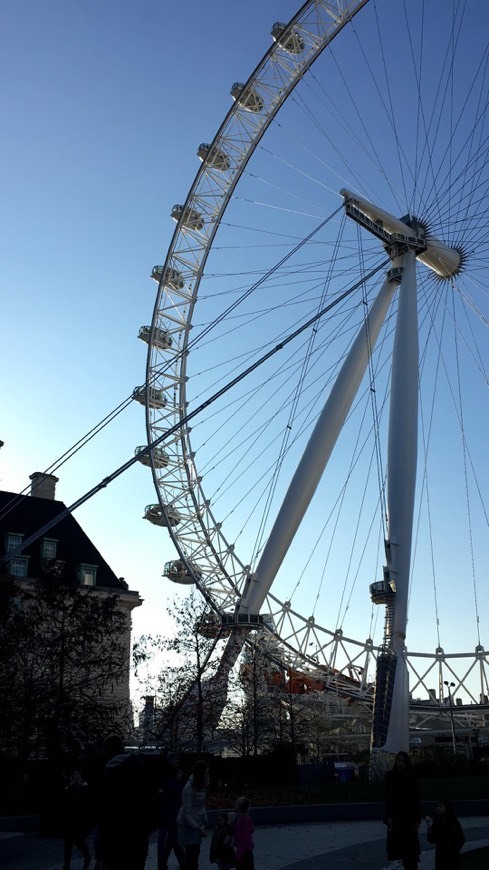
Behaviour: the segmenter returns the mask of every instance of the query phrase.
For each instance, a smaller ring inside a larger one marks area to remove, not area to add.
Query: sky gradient
[[[229,90],[234,81],[244,81],[270,43],[270,30],[274,20],[286,21],[296,10],[296,3],[278,2],[239,4],[218,2],[163,5],[155,0],[63,3],[58,0],[41,5],[33,0],[7,0],[0,15],[3,46],[0,59],[3,86],[1,100],[5,131],[0,143],[2,202],[0,214],[2,310],[4,327],[1,388],[2,408],[0,486],[16,492],[27,486],[29,473],[43,470],[145,380],[146,345],[136,339],[140,325],[150,323],[156,287],[149,277],[152,265],[163,261],[175,226],[168,215],[174,203],[183,202],[198,165],[195,153],[200,142],[210,141],[230,104]],[[164,562],[177,555],[166,534],[141,520],[144,506],[156,500],[149,471],[138,465],[76,512],[76,517],[117,574],[139,591],[145,603],[134,615],[135,632],[165,630],[167,605],[176,590],[162,575]],[[134,403],[58,472],[57,497],[69,504],[131,456],[136,446],[145,443],[144,410]],[[364,637],[368,634],[369,604],[366,600]],[[481,34],[488,17],[488,10],[481,10]]]

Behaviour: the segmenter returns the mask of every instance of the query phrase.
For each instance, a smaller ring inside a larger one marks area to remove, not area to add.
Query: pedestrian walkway
[[[324,870],[325,865],[332,870],[350,870],[351,866],[358,870],[399,870],[399,862],[387,862],[385,856],[385,826],[379,821],[345,821],[284,826],[260,827],[255,830],[255,870]],[[7,870],[62,870],[63,844],[61,839],[18,834],[0,834],[0,868]],[[484,817],[461,818],[467,842],[465,849],[489,845],[489,832],[488,819]],[[424,829],[420,835],[423,854],[418,870],[434,870],[434,848],[427,844]],[[199,870],[215,870],[208,860],[210,836],[203,842]],[[156,851],[156,838],[152,837],[146,870],[157,870]],[[81,870],[82,858],[77,856],[72,861],[72,870]],[[179,870],[173,855],[170,859],[169,870]]]

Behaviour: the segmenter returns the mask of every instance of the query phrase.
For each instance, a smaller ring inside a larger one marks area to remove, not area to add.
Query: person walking
[[[421,810],[418,785],[408,753],[402,751],[397,753],[392,769],[387,772],[385,779],[385,799],[384,822],[387,826],[387,859],[392,860],[401,860],[404,870],[416,870],[420,857],[421,852],[419,843],[418,830],[421,820]]]
[[[182,803],[182,794],[183,790],[182,773],[179,768],[176,756],[170,754],[167,759],[167,772],[158,794],[160,811],[157,850],[158,870],[166,870],[171,852],[173,851],[180,867],[183,868],[185,854],[183,848],[179,845],[178,838],[177,816]]]
[[[83,868],[88,868],[91,860],[90,852],[85,840],[90,828],[88,817],[88,785],[83,780],[80,771],[73,771],[70,781],[64,792],[64,813],[65,817],[64,832],[64,870],[70,870],[73,845],[77,847],[84,859]]]
[[[237,814],[235,824],[235,837],[236,865],[239,870],[254,870],[254,842],[253,838],[254,828],[252,818],[249,812],[250,804],[248,799],[244,796],[239,798],[236,803],[235,810]]]
[[[156,829],[158,824],[157,805],[157,792],[150,779],[143,756],[138,753],[126,753],[122,742],[118,736],[112,735],[106,739],[104,744],[107,760],[104,770],[101,795],[101,810],[99,823],[98,844],[99,866],[105,864],[106,870],[144,870],[148,851],[150,833]]]
[[[198,863],[202,839],[206,837],[208,820],[205,806],[209,777],[208,764],[202,760],[195,763],[188,781],[183,789],[181,806],[177,816],[178,834],[178,842],[184,851],[183,870],[198,870]]]
[[[460,870],[460,852],[465,842],[465,837],[461,826],[455,814],[452,804],[447,800],[442,800],[436,805],[434,819],[429,819],[427,838],[429,842],[435,844],[435,870]]]

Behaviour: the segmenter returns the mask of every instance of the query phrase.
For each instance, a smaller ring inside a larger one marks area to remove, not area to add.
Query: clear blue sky
[[[164,4],[155,0],[87,2],[7,0],[0,14],[3,137],[0,142],[1,208],[0,213],[2,312],[2,404],[0,485],[5,489],[22,490],[32,472],[44,469],[145,379],[145,345],[136,339],[139,326],[150,322],[156,286],[148,278],[152,266],[163,260],[175,226],[168,215],[173,204],[183,201],[198,165],[195,154],[199,142],[210,141],[230,104],[229,90],[234,81],[245,80],[269,45],[271,24],[296,12],[296,3],[278,2]],[[164,562],[174,557],[174,548],[163,532],[140,519],[145,505],[156,500],[149,472],[138,465],[75,514],[111,565],[146,601],[134,617],[135,633],[164,627],[166,602],[175,589],[161,576]],[[124,461],[145,438],[144,410],[135,403],[59,472],[58,497],[68,504]],[[334,150],[325,137],[321,147],[325,189],[332,190],[357,180],[341,170]],[[417,586],[419,617],[415,648],[434,647],[434,615],[423,607],[423,587]],[[303,195],[309,197],[308,216],[299,220],[298,235],[330,209],[304,180]],[[370,607],[366,590],[357,605],[353,630],[362,640],[369,632]],[[402,61],[391,79],[393,104],[404,96]],[[438,595],[450,605],[461,579],[458,572]],[[396,187],[402,189],[395,151],[387,156]],[[376,9],[382,15],[382,2],[370,9],[364,33],[374,31]],[[487,414],[487,390],[473,395],[474,406]],[[480,41],[489,30],[488,9],[480,8]],[[359,104],[365,109],[364,81],[360,75],[356,83]],[[346,126],[337,148],[347,150],[352,142]],[[472,629],[454,647],[475,646]],[[488,614],[489,600],[481,586],[479,609]],[[457,624],[453,620],[445,634],[447,650]],[[279,127],[269,131],[272,149],[280,136]],[[198,322],[206,322],[210,313],[199,307]],[[242,252],[243,269],[250,269],[246,251]],[[489,567],[485,550],[482,560],[486,578]],[[345,72],[355,60],[346,55]],[[364,587],[378,577],[361,578]],[[300,605],[306,612],[311,603],[305,598]],[[385,120],[373,117],[380,131]],[[484,473],[483,488],[487,492],[487,469]],[[471,597],[470,567],[466,579]]]
[[[56,0],[42,5],[32,0],[4,3],[0,13],[3,134],[0,143],[1,205],[0,209],[2,313],[2,441],[0,483],[4,489],[23,490],[32,471],[43,470],[145,380],[146,345],[136,339],[139,327],[151,320],[156,285],[148,278],[153,265],[163,259],[174,227],[169,215],[172,205],[183,198],[196,168],[195,151],[200,141],[211,138],[229,103],[229,89],[235,79],[245,77],[268,43],[269,23],[292,12],[294,4],[272,3],[259,25],[260,4],[244,8],[219,2],[165,5],[155,0],[69,3]],[[139,466],[76,514],[117,574],[139,590],[146,603],[135,615],[135,632],[157,628],[164,615],[168,582],[161,577],[164,562],[176,554],[165,534],[140,519],[145,505],[156,500],[150,475]],[[137,445],[145,443],[144,410],[135,404],[75,459],[60,469],[57,496],[68,504],[130,456]],[[238,10],[240,38],[235,40]]]

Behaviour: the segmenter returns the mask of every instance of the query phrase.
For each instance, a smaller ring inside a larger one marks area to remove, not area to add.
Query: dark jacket
[[[172,827],[176,825],[178,813],[182,803],[183,782],[176,776],[170,776],[164,782],[159,792],[159,808],[160,806],[159,819],[160,825],[165,828]]]
[[[421,811],[418,784],[415,776],[409,768],[403,771],[394,769],[387,772],[385,780],[385,797],[384,822],[389,825],[387,837],[387,859],[392,860],[404,859],[417,861],[421,852],[418,835],[418,829],[421,819]]]
[[[158,825],[158,810],[156,790],[151,783],[143,757],[136,753],[117,755],[107,763],[104,772],[102,791],[102,821],[105,828],[121,837],[133,835],[148,834],[155,830]]]
[[[86,783],[84,782],[79,785],[71,783],[66,787],[63,797],[63,809],[65,830],[68,832],[85,836],[89,831],[91,827],[90,814],[89,789]]]
[[[465,837],[458,819],[444,815],[435,818],[427,833],[427,838],[429,842],[436,845],[435,856],[435,870],[457,870],[460,866],[460,852],[465,842]]]
[[[216,827],[213,833],[210,846],[209,859],[210,863],[216,863],[220,866],[230,867],[235,866],[236,862],[235,853],[233,844],[234,838],[232,825],[227,821],[223,826]]]

